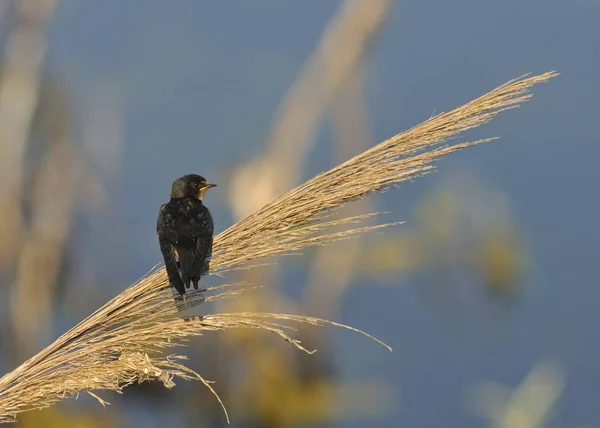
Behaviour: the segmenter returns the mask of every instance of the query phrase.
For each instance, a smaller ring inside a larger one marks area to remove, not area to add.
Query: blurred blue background
[[[356,271],[333,319],[368,331],[395,348],[392,354],[349,332],[327,328],[325,363],[335,366],[335,383],[354,382],[359,385],[350,407],[376,409],[352,414],[275,422],[228,407],[234,426],[450,427],[509,426],[589,427],[600,425],[597,407],[600,340],[597,332],[599,292],[595,268],[598,255],[600,205],[595,184],[600,181],[598,133],[595,124],[600,96],[600,2],[595,0],[457,1],[393,1],[364,53],[361,82],[368,127],[363,149],[422,122],[436,112],[447,111],[523,74],[559,70],[561,76],[533,89],[533,100],[465,136],[468,140],[497,135],[500,140],[453,154],[440,162],[438,172],[368,200],[375,211],[391,211],[378,221],[407,221],[382,238],[367,237],[363,246],[392,260],[386,266]],[[89,191],[75,198],[76,205],[84,205],[69,228],[69,284],[52,304],[56,325],[32,349],[38,349],[145,273],[161,259],[154,230],[158,208],[166,199],[173,179],[194,171],[221,185],[207,197],[219,233],[238,219],[232,207],[230,190],[238,167],[263,153],[277,109],[341,5],[340,1],[115,1],[65,0],[58,2],[48,23],[44,76],[67,93],[73,140],[89,157],[96,178]],[[90,411],[102,416],[102,426],[160,426],[167,421],[177,427],[223,424],[217,402],[187,385],[168,393],[154,390],[109,397],[114,406],[100,411],[95,403],[69,402],[63,407],[69,415]],[[303,180],[337,164],[335,125],[326,111],[299,177]],[[283,262],[284,271],[273,287],[285,296],[298,296],[305,285],[311,252],[305,262]],[[189,363],[209,379],[217,378],[210,365],[211,351]],[[360,386],[374,383],[384,402],[367,406],[369,392],[360,393]],[[500,252],[501,274],[493,269],[498,258],[478,259],[490,247]],[[190,416],[182,416],[180,396],[189,402],[202,402],[202,413],[191,403]],[[232,379],[216,386],[227,404],[236,402],[228,393]],[[9,40],[11,9],[1,20],[3,40]],[[17,357],[4,355],[4,373],[19,362]],[[416,251],[421,255],[409,264],[395,258]],[[205,337],[194,339],[189,348],[204,348]],[[450,237],[433,231],[450,227]],[[338,403],[340,393],[326,399]],[[153,405],[156,394],[164,405]]]

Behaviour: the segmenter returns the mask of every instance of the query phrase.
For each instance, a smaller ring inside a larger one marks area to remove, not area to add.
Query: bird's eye
[[[195,187],[198,187],[198,183],[193,183],[194,188]]]

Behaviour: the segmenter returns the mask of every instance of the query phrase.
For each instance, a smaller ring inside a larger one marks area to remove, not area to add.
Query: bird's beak
[[[207,188],[217,187],[217,185],[212,183],[207,183],[207,184],[206,188],[209,189]]]

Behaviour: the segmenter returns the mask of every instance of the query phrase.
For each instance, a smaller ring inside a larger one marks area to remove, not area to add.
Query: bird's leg
[[[201,315],[199,316],[187,317],[181,318],[186,322],[190,322],[195,320],[199,321],[203,321],[203,316]],[[187,305],[186,294],[183,294],[182,296],[184,303],[184,304],[187,309]],[[205,297],[204,296],[200,296],[202,297],[199,303],[203,303],[205,301]]]

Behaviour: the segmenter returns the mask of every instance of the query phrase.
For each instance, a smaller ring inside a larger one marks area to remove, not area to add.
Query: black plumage
[[[209,259],[212,253],[213,231],[214,227],[212,217],[209,210],[202,202],[204,195],[208,189],[215,186],[199,175],[192,174],[181,177],[173,183],[169,202],[161,206],[157,222],[157,230],[160,247],[164,259],[166,270],[172,286],[185,298],[186,289],[189,289],[191,284],[198,290],[198,283],[202,275],[208,274],[209,266]]]

